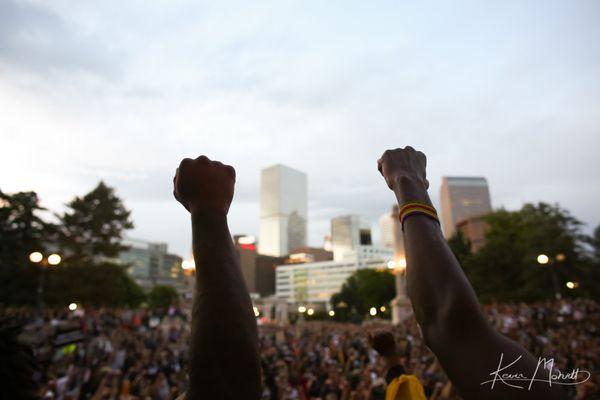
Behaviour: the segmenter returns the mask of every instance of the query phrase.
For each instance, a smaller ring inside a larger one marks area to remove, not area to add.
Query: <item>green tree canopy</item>
[[[452,237],[448,240],[448,244],[450,248],[456,257],[458,261],[462,264],[471,254],[471,244],[469,240],[465,237],[460,229],[457,229]]]
[[[502,301],[531,301],[552,298],[556,290],[563,296],[589,296],[596,292],[595,283],[591,277],[592,271],[588,256],[583,245],[586,239],[580,232],[582,223],[558,206],[545,203],[523,205],[521,210],[512,212],[504,210],[494,212],[485,217],[488,225],[485,245],[475,254],[460,256],[464,270],[481,300],[487,302],[495,300]],[[546,254],[550,259],[550,263],[541,266],[536,260],[539,254]],[[579,282],[579,287],[575,290],[570,290],[565,287],[567,281]]]
[[[378,307],[385,306],[389,311],[389,302],[395,297],[395,276],[388,270],[360,269],[350,276],[342,286],[341,291],[333,295],[330,301],[336,313],[336,318],[344,320],[360,320],[366,315],[371,307]]]
[[[137,306],[146,299],[144,292],[126,272],[122,266],[108,263],[88,265],[72,265],[65,268],[55,268],[47,270],[48,276],[45,299],[47,304],[55,306],[63,306],[73,302],[96,306],[118,307],[123,306]]]
[[[59,243],[68,264],[93,263],[103,259],[117,257],[120,252],[127,249],[121,243],[124,230],[133,228],[133,223],[130,218],[130,211],[126,209],[122,201],[115,193],[113,189],[100,182],[93,190],[82,197],[77,197],[67,204],[69,209],[59,217],[61,223],[60,228]]]
[[[21,268],[24,262],[32,251],[45,251],[50,236],[54,229],[53,225],[44,221],[39,214],[46,209],[39,205],[39,198],[35,192],[19,192],[11,195],[0,191],[0,262],[3,268]]]
[[[149,302],[152,307],[159,308],[166,308],[178,302],[179,296],[178,292],[172,286],[162,285],[157,285],[152,288],[149,294]]]
[[[45,210],[39,204],[39,198],[35,192],[21,192],[10,194],[0,191],[0,303],[20,304],[34,302],[38,270],[35,266],[30,263],[28,257],[31,252],[36,251],[44,252],[47,248],[55,228],[52,224],[46,222],[40,217],[40,213]]]

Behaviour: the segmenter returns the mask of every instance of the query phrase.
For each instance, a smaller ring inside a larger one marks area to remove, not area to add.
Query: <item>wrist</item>
[[[201,208],[196,208],[190,207],[191,217],[193,224],[206,225],[213,225],[216,223],[221,223],[227,220],[227,213],[221,210]]]
[[[402,176],[395,180],[393,186],[393,190],[400,206],[410,202],[418,202],[431,205],[431,201],[428,194],[425,184],[422,179],[416,178],[417,177]]]

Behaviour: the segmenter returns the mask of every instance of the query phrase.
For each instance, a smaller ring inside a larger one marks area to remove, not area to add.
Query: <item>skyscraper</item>
[[[260,224],[259,253],[278,257],[288,254],[291,249],[306,246],[307,238],[307,210],[308,206],[307,191],[307,174],[280,164],[267,168],[263,169],[261,173],[261,192],[260,199],[261,203]]]
[[[362,217],[355,215],[348,215],[334,218],[331,221],[331,234],[332,248],[334,255],[334,260],[341,260],[345,258],[351,253],[355,253],[360,245],[372,245],[370,221]]]
[[[441,189],[441,213],[444,236],[449,239],[454,233],[458,223],[470,217],[481,216],[486,214],[492,211],[490,196],[486,179],[482,177],[443,177]]]
[[[401,225],[399,219],[399,206],[393,205],[391,211],[382,215],[379,219],[380,232],[381,238],[381,243],[383,247],[394,249],[395,255],[395,259],[399,259],[400,257],[404,257],[404,246]]]

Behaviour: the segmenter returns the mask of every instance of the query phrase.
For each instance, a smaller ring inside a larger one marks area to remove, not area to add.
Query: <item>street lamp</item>
[[[328,314],[330,317],[334,317],[335,316],[335,312],[334,310],[330,310],[328,313]]]
[[[299,306],[298,308],[298,312],[301,313],[303,313],[307,311],[307,308],[304,306]]]
[[[369,313],[371,316],[375,316],[377,313],[377,309],[375,307],[371,307],[369,311]]]
[[[32,252],[29,256],[29,260],[34,263],[38,263],[43,260],[43,256],[41,252],[34,251],[36,252]]]
[[[537,261],[539,264],[544,265],[548,264],[550,260],[548,256],[544,254],[541,254],[537,256]]]
[[[565,254],[560,253],[553,257],[555,258],[551,258],[545,254],[539,254],[536,259],[539,265],[549,265],[550,267],[553,285],[556,299],[560,299],[561,297],[556,269],[556,264],[565,260],[566,258]],[[567,283],[567,288],[571,289]]]
[[[309,308],[307,311],[307,315],[312,316],[314,314],[314,310],[313,308]]]
[[[60,263],[62,259],[60,255],[56,254],[52,254],[50,255],[49,255],[47,260],[49,265],[55,266],[59,264],[61,264]]]
[[[193,259],[189,260],[184,260],[181,265],[182,269],[185,270],[191,270],[195,269],[195,263]]]
[[[43,298],[45,279],[45,273],[46,267],[51,266],[56,266],[61,263],[62,259],[60,255],[55,253],[50,254],[46,259],[40,251],[35,251],[30,253],[28,258],[32,263],[41,265],[41,270],[38,276],[37,299],[37,308],[38,318],[42,318],[42,312],[44,305]]]

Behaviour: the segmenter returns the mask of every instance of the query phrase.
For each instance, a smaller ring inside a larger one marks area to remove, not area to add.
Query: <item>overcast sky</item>
[[[600,1],[466,1],[462,2],[354,1],[190,2],[106,1],[26,1],[0,0],[0,188],[4,191],[37,190],[45,206],[57,211],[73,196],[86,193],[101,179],[115,187],[133,213],[135,227],[131,237],[168,242],[172,251],[187,257],[190,252],[190,226],[185,210],[171,198],[172,175],[181,158],[204,154],[235,166],[238,178],[230,225],[233,233],[258,234],[260,169],[279,162],[306,172],[309,180],[309,238],[312,245],[321,245],[332,216],[354,212],[376,220],[395,200],[376,171],[376,160],[386,148],[410,145],[427,153],[432,196],[437,205],[442,175],[484,175],[489,181],[493,206],[517,209],[525,202],[558,202],[591,227],[600,223],[600,22]]]

